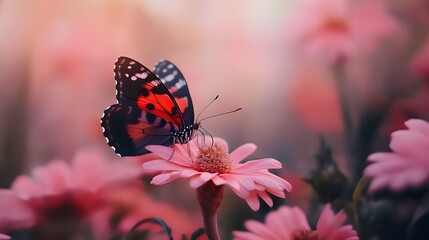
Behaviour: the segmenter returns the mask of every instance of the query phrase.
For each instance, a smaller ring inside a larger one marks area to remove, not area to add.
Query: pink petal
[[[240,185],[234,178],[230,178],[228,176],[230,175],[221,174],[223,175],[218,175],[212,179],[215,185],[222,185],[227,184],[231,187],[236,189],[240,189]]]
[[[191,169],[184,169],[186,170],[182,170],[180,173],[180,177],[184,178],[188,178],[195,175],[200,174],[201,172]]]
[[[248,230],[259,235],[260,236],[262,236],[266,239],[276,239],[280,236],[276,236],[274,232],[265,225],[259,222],[251,220],[247,221],[246,220],[245,226]]]
[[[163,160],[152,160],[143,164],[142,167],[147,170],[160,171],[164,171],[183,170],[188,168],[176,164],[169,161]]]
[[[153,178],[150,183],[156,185],[160,185],[165,184],[169,182],[173,181],[173,180],[178,178],[178,173],[176,172],[169,172],[171,173],[166,173],[160,174],[154,177]]]
[[[264,237],[261,237],[254,233],[238,231],[234,231],[233,234],[234,238],[232,239],[237,240],[268,240]]]
[[[230,181],[237,182],[240,186],[240,187],[245,189],[247,190],[251,190],[255,189],[255,184],[251,176],[239,175],[238,176],[233,174],[222,174],[222,176],[224,179],[228,179],[228,181]]]
[[[3,234],[0,233],[0,240],[9,240],[12,238],[10,236]]]
[[[59,194],[64,192],[71,187],[71,170],[69,166],[63,161],[57,160],[59,161],[54,161],[45,166],[35,168],[33,172],[34,177],[43,187],[46,193],[51,194]]]
[[[345,221],[347,217],[343,211],[336,214],[331,210],[330,204],[327,204],[323,209],[322,213],[317,224],[317,231],[319,236],[324,239],[330,239],[334,240],[338,239],[345,239],[350,237],[357,236],[357,234],[350,225],[341,226]]]
[[[248,197],[245,198],[245,200],[248,204],[250,208],[254,211],[255,211],[259,210],[260,206],[260,203],[256,193],[254,192],[250,192]]]
[[[195,189],[201,186],[210,180],[218,174],[212,173],[208,173],[204,172],[199,175],[194,175],[196,176],[191,177],[190,182],[190,186]]]
[[[263,191],[259,191],[258,190],[257,195],[260,197],[266,202],[268,206],[272,207],[273,205],[273,201],[269,195],[268,196],[267,192]]]
[[[5,191],[0,191],[0,229],[14,229],[27,228],[33,226],[37,223],[36,210],[24,201],[19,199],[14,196],[12,191],[7,190]]]
[[[237,188],[234,186],[230,186],[234,193],[241,198],[244,199],[248,197],[250,193],[249,191],[245,189],[240,186]]]
[[[429,123],[423,120],[419,119],[411,119],[407,121],[406,120],[405,125],[410,129],[408,130],[420,132],[425,135],[428,136],[429,136]]]
[[[174,148],[168,147],[157,145],[148,145],[150,146],[146,146],[146,149],[156,154],[160,157],[167,160],[170,159],[173,154],[174,150],[172,149]]]
[[[39,196],[44,194],[44,191],[42,187],[34,182],[30,177],[23,175],[21,175],[16,178],[12,184],[11,189],[16,193],[19,198],[25,200],[30,198],[34,196]]]
[[[214,140],[214,142],[220,146],[223,151],[227,153],[229,152],[229,148],[228,144],[224,139],[217,137],[215,137]],[[211,141],[210,137],[205,138],[207,139],[206,142],[207,142]]]
[[[231,153],[230,154],[230,159],[232,160],[232,164],[236,164],[238,163],[247,157],[252,154],[256,151],[257,147],[255,144],[248,143],[248,144],[241,145],[241,146],[236,149]]]
[[[390,148],[396,153],[403,154],[412,161],[422,161],[424,162],[429,154],[429,136],[424,135],[419,132],[415,132],[411,131],[401,130],[402,131],[397,131],[392,134],[392,139],[390,144]]]
[[[281,221],[279,222],[283,222],[287,227],[287,231],[288,235],[293,232],[299,230],[309,230],[310,228],[307,222],[307,219],[304,213],[300,208],[283,206],[276,211],[275,214],[281,217]]]
[[[248,161],[242,164],[235,165],[234,169],[232,171],[233,173],[238,172],[242,172],[249,171],[253,172],[257,170],[276,169],[280,169],[283,165],[278,161],[274,159],[270,158],[266,158],[264,159],[263,159]]]

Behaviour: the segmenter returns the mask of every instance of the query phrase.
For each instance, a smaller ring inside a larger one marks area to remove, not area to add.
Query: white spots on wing
[[[149,75],[145,72],[141,73],[139,73],[135,75],[137,77],[143,79],[147,79],[145,78]]]
[[[178,73],[179,72],[175,71],[174,72],[168,75],[163,79],[167,82],[168,82],[172,81]]]
[[[129,61],[131,62],[128,64],[133,65],[137,62],[134,61]]]
[[[143,73],[136,73],[133,77],[132,75],[131,80],[135,81],[138,79],[136,78],[145,79],[147,78],[147,73],[145,72],[141,72]]]
[[[132,68],[130,64],[127,68],[130,69]]]
[[[127,72],[125,75],[128,79],[129,75]]]
[[[182,87],[186,86],[186,81],[183,79],[178,79],[180,80],[176,82],[175,86],[177,89],[181,89]]]
[[[108,144],[109,142],[109,140],[106,136],[105,139]]]
[[[114,70],[113,74],[115,78],[116,76],[116,72]]]
[[[169,64],[167,67],[168,69],[172,69],[173,68],[173,64]]]
[[[122,157],[122,155],[118,153],[115,154],[118,155],[120,157]],[[116,150],[115,149],[115,151],[116,151]]]
[[[102,131],[105,132],[105,128],[103,127],[102,126]]]
[[[163,69],[162,72],[165,73],[167,72],[167,69]]]

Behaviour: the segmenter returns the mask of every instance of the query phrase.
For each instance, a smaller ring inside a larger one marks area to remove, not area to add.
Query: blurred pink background
[[[429,64],[429,5],[425,0],[348,1],[331,0],[323,1],[323,7],[312,4],[322,1],[243,0],[235,1],[97,0],[90,1],[34,0],[2,0],[0,7],[0,186],[6,189],[18,174],[27,173],[34,167],[58,158],[71,159],[79,151],[85,149],[98,149],[110,157],[119,159],[105,142],[100,125],[100,118],[104,109],[115,102],[115,82],[113,76],[113,65],[117,57],[126,56],[136,59],[151,69],[159,59],[167,59],[175,63],[186,77],[197,113],[218,94],[220,98],[203,114],[210,115],[242,107],[243,111],[202,122],[203,126],[213,135],[226,139],[233,148],[248,142],[255,143],[259,148],[254,157],[273,157],[284,163],[284,172],[303,177],[314,165],[313,155],[316,151],[320,134],[325,134],[343,171],[350,172],[344,158],[343,122],[334,71],[336,64],[344,63],[342,81],[353,123],[358,123],[362,113],[369,109],[382,112],[384,119],[378,130],[377,142],[386,142],[391,132],[404,127],[402,122],[411,117],[429,119],[428,102]],[[169,199],[168,193],[176,186],[164,186],[155,193]],[[297,189],[290,194],[291,201],[299,205],[295,198],[309,195]],[[231,203],[224,211],[238,207]]]

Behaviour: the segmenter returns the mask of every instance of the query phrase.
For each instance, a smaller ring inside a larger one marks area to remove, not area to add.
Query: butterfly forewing
[[[109,145],[114,149],[116,153],[122,156],[134,156],[149,153],[146,149],[146,145],[159,145],[170,146],[174,143],[187,143],[192,137],[195,129],[193,123],[194,119],[194,115],[191,97],[185,79],[176,66],[167,61],[161,61],[154,70],[158,76],[140,63],[132,59],[125,57],[119,57],[115,64],[114,70],[117,92],[116,96],[118,103],[111,106],[105,110],[101,120],[101,125],[103,129],[103,133],[107,140]]]
[[[181,111],[183,115],[186,125],[194,124],[194,112],[193,105],[189,90],[185,79],[183,75],[178,68],[178,67],[169,61],[165,60],[160,60],[154,69],[154,72],[159,78],[163,83],[175,99],[178,104]]]
[[[183,126],[184,122],[181,112],[177,110],[178,106],[174,98],[159,78],[147,68],[135,60],[125,57],[119,57],[115,64],[114,72],[116,81],[117,96],[118,103],[139,108],[152,114],[160,117],[178,126],[178,127]]]
[[[107,140],[109,145],[114,149],[116,153],[122,156],[134,156],[148,153],[150,152],[144,148],[149,144],[162,145],[170,145],[174,142],[171,136],[171,132],[177,130],[176,127],[165,120],[150,113],[142,110],[136,107],[127,106],[119,104],[114,104],[105,110],[101,122],[103,129],[103,133]]]

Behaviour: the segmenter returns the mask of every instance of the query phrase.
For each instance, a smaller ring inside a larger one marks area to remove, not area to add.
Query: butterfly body
[[[155,67],[153,72],[135,60],[125,57],[119,57],[115,64],[114,72],[115,76],[117,93],[116,96],[118,103],[110,106],[105,110],[101,120],[101,125],[103,129],[103,133],[108,143],[115,151],[118,155],[125,156],[133,156],[146,154],[150,152],[144,148],[148,145],[162,145],[169,146],[176,143],[185,144],[192,139],[195,133],[199,129],[200,123],[194,123],[194,112],[191,98],[187,84],[182,74],[176,66],[170,62],[165,60],[160,61]]]

